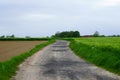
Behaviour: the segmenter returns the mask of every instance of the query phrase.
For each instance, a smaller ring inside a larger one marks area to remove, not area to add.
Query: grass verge
[[[49,40],[48,42],[38,45],[34,48],[28,52],[22,54],[18,56],[14,57],[13,58],[9,60],[4,62],[0,62],[0,80],[10,80],[10,78],[14,75],[15,75],[17,68],[18,70],[18,65],[22,63],[25,59],[32,55],[44,47],[54,42],[56,40]]]
[[[70,42],[70,47],[75,53],[75,54],[84,59],[96,65],[97,66],[101,67],[107,70],[117,74],[120,75],[120,54],[116,53],[116,51],[107,50],[103,51],[101,48],[97,47],[95,48],[91,46],[84,44],[80,42],[78,42],[74,40],[70,40],[71,44]]]

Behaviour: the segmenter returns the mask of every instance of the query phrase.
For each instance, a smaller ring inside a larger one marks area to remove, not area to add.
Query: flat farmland
[[[71,42],[70,46],[71,48],[76,54],[77,55],[96,65],[112,72],[116,73],[120,75],[120,37],[92,37],[90,38],[77,38],[72,41]]]
[[[0,41],[0,62],[8,60],[13,57],[21,54],[30,50],[36,46],[36,45],[47,42],[48,41]]]

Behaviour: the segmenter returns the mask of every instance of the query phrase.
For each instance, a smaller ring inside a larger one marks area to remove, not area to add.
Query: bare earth
[[[21,54],[22,53],[26,52],[30,50],[36,46],[34,45],[37,45],[45,42],[47,41],[0,41],[0,62],[3,61],[5,61],[11,59],[11,57],[13,57]]]
[[[17,71],[17,75],[13,77],[13,79],[11,80],[120,80],[120,76],[118,76],[114,74],[97,67],[89,63],[78,57],[70,50],[68,46],[69,42],[60,40],[55,43],[49,46],[48,46],[42,50],[38,52],[34,55],[26,60],[24,63],[19,66],[19,71]]]

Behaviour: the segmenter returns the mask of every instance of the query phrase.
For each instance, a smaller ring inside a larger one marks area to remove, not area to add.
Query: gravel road
[[[120,76],[118,76],[114,74],[97,67],[93,65],[88,62],[85,61],[77,56],[72,52],[68,46],[69,44],[69,42],[61,40],[59,40],[55,43],[46,47],[40,51],[36,53],[36,54],[29,58],[23,63],[19,66],[19,70],[17,72],[16,76],[13,77],[12,80],[120,80]]]

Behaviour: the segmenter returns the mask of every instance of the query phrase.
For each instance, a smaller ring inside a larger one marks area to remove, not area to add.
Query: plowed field
[[[35,47],[37,45],[45,42],[47,41],[0,41],[0,62],[3,61],[9,60],[11,58],[20,54],[28,51]]]

